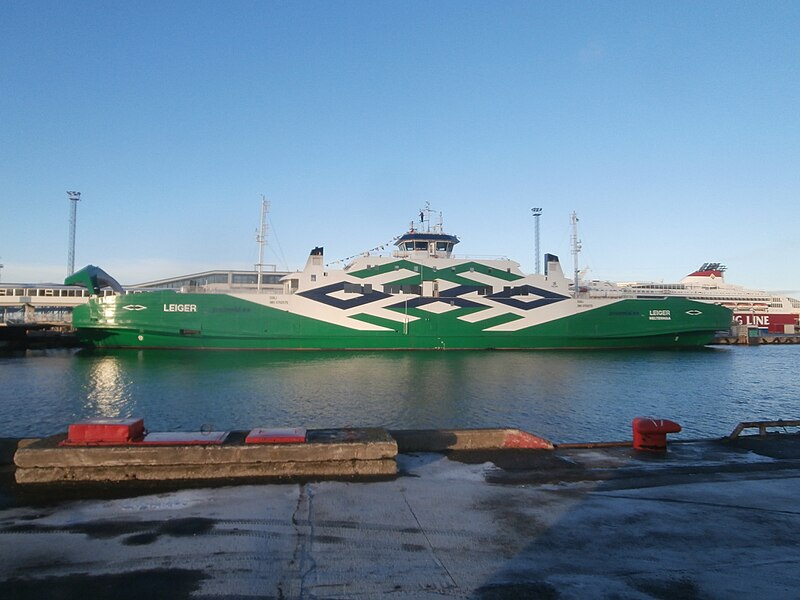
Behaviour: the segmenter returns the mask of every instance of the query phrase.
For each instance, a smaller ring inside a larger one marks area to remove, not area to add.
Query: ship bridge
[[[429,232],[420,232],[411,230],[399,238],[395,244],[398,249],[394,252],[394,256],[404,258],[451,258],[454,245],[460,242],[456,236],[441,233]]]
[[[432,225],[431,220],[434,210],[430,208],[430,204],[426,202],[426,207],[420,210],[419,229],[415,228],[415,222],[411,222],[408,232],[399,237],[395,243],[397,249],[393,252],[393,256],[400,258],[414,259],[437,258],[452,258],[453,247],[460,241],[456,236],[444,233],[443,228],[442,213],[438,212],[438,223]]]

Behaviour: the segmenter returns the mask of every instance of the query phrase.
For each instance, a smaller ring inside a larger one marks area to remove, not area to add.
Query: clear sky
[[[323,245],[329,262],[379,246],[404,232],[426,202],[444,214],[445,229],[461,237],[460,254],[507,255],[532,272],[535,264],[532,207],[541,207],[541,251],[560,255],[567,274],[572,270],[569,214],[577,210],[582,243],[581,266],[595,279],[675,281],[708,260],[726,263],[729,282],[773,290],[800,289],[800,2],[570,1],[203,1],[74,2],[4,0],[0,5],[0,259],[2,282],[59,282],[67,274],[69,190],[80,191],[75,265],[97,264],[126,284],[217,268],[252,268],[259,254],[255,239],[262,193],[271,201],[269,263],[301,269],[312,246]]]

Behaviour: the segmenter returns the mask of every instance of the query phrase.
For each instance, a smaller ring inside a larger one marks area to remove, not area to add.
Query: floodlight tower
[[[533,208],[531,209],[535,222],[535,272],[537,275],[541,274],[540,257],[540,230],[539,221],[542,214],[542,208]]]
[[[72,191],[67,191],[68,197],[71,203],[70,220],[68,259],[68,276],[74,274],[75,232],[76,234],[77,203],[80,199],[80,192]]]

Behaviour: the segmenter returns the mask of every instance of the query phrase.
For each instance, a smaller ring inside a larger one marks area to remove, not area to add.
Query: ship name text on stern
[[[163,312],[197,312],[197,304],[163,304]]]

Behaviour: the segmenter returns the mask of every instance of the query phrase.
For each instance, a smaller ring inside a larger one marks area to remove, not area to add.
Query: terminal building
[[[73,307],[86,302],[92,293],[84,287],[62,284],[0,283],[0,323],[71,323],[71,315]],[[259,272],[242,270],[212,270],[203,272],[146,282],[124,287],[125,293],[136,293],[158,289],[171,289],[194,293],[229,291],[252,292],[258,290]],[[261,293],[277,293],[283,290],[281,279],[289,272],[285,271],[270,271],[261,273]],[[109,288],[101,290],[103,295],[114,295],[114,291]]]

